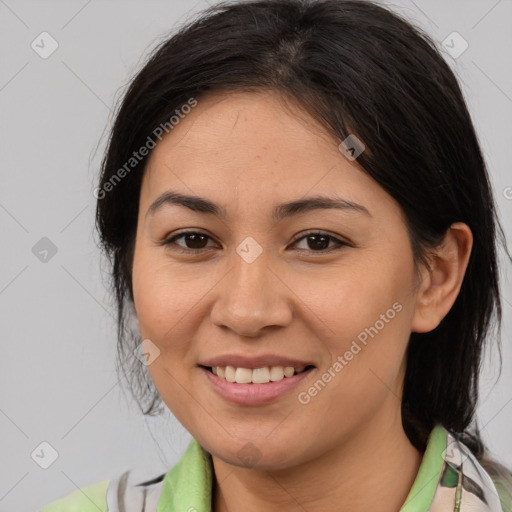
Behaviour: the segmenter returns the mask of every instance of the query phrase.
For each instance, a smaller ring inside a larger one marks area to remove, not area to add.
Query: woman
[[[486,169],[469,114],[455,76],[426,35],[386,9],[365,1],[264,0],[217,5],[161,45],[133,80],[116,115],[97,190],[97,224],[105,251],[110,257],[117,301],[120,361],[145,414],[155,412],[164,403],[194,437],[181,461],[166,474],[144,483],[131,472],[81,490],[45,508],[45,512],[81,510],[228,512],[266,510],[493,511],[512,510],[510,471],[490,459],[474,424],[481,354],[493,321],[501,318],[496,239],[500,231]],[[134,333],[126,326],[135,317],[139,326]]]

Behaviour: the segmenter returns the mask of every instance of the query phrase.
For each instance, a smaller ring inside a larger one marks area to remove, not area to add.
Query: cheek
[[[165,264],[153,251],[143,247],[136,247],[134,257],[132,281],[133,285],[134,303],[142,339],[150,339],[160,350],[159,356],[147,367],[152,381],[163,401],[187,428],[192,426],[187,425],[187,410],[190,406],[187,402],[188,395],[183,392],[183,384],[187,377],[187,365],[182,363],[187,360],[188,345],[182,341],[189,339],[188,333],[184,331],[184,322],[179,320],[191,309],[187,302],[186,289],[173,278]]]
[[[295,275],[293,289],[317,319],[316,324],[319,329],[318,336],[329,340],[331,349],[346,350],[346,344],[359,336],[363,342],[365,335],[369,337],[368,330],[375,334],[375,329],[385,337],[386,333],[395,334],[400,325],[409,321],[408,315],[403,314],[412,298],[412,271],[408,271],[409,261],[394,261],[379,254],[373,258],[365,257],[364,261],[356,255],[344,264],[325,273],[318,273],[315,279],[309,274]]]
[[[187,290],[176,275],[176,271],[172,272],[165,258],[160,250],[145,246],[142,242],[135,247],[132,275],[134,302],[140,325],[150,326],[152,331],[159,332],[172,325],[172,320],[178,316],[185,308],[187,301]]]
[[[190,341],[197,337],[197,331],[208,314],[208,302],[205,292],[213,287],[218,278],[214,272],[200,274],[197,269],[182,269],[171,263],[161,252],[145,247],[136,248],[133,267],[133,283],[134,303],[141,335],[143,339],[149,338],[159,349],[162,357],[158,357],[158,365],[150,366],[150,372],[156,374],[160,366],[165,366],[164,370],[171,372],[182,372],[184,368],[194,367],[196,358],[195,345]]]
[[[175,319],[180,317],[185,306],[185,302],[182,290],[177,289],[177,284],[170,279],[160,261],[148,250],[143,247],[136,247],[133,265],[133,284],[134,304],[142,336],[150,339],[159,346],[161,345],[165,334],[172,326]]]
[[[381,258],[372,264],[368,259],[360,268],[356,263],[339,270],[335,280],[319,282],[306,293],[306,281],[302,290],[310,309],[320,321],[316,322],[322,332],[317,335],[329,352],[331,361],[327,369],[331,369],[330,373],[336,375],[332,379],[332,395],[324,396],[335,415],[336,404],[342,403],[350,408],[370,410],[381,402],[389,392],[398,393],[403,361],[411,329],[412,279],[413,273],[408,261],[387,261]],[[362,399],[366,407],[361,407]]]

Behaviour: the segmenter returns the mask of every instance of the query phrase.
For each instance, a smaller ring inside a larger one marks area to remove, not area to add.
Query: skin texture
[[[435,328],[451,307],[459,291],[472,245],[471,231],[465,224],[455,223],[430,259],[431,270],[415,267],[407,229],[399,205],[353,161],[349,161],[338,149],[338,144],[315,121],[297,107],[285,108],[279,95],[269,92],[207,95],[153,150],[142,181],[133,268],[134,302],[142,338],[151,340],[161,352],[148,368],[163,401],[185,427],[212,456],[215,475],[212,505],[215,511],[307,510],[396,511],[404,503],[423,457],[408,441],[401,424],[400,404],[405,365],[404,356],[410,332],[426,332]],[[316,367],[295,390],[264,406],[240,406],[226,401],[213,388],[198,363],[214,356],[229,354],[256,356],[265,352],[309,361]],[[397,302],[402,308],[307,405],[299,402],[297,393],[308,390],[365,329],[373,325]],[[270,214],[276,204],[316,195],[342,198],[366,207],[370,215],[351,210],[316,209],[275,222]],[[226,209],[225,219],[169,203],[149,215],[148,209],[155,199],[168,190],[203,197]],[[202,252],[194,254],[183,237],[168,246],[161,244],[180,230],[198,231],[210,236],[200,245]],[[240,257],[235,248],[249,235],[262,247],[262,253],[250,264]],[[332,239],[318,251],[304,236],[311,230],[319,230],[347,244],[340,246]],[[251,442],[254,460],[244,462],[237,453]]]

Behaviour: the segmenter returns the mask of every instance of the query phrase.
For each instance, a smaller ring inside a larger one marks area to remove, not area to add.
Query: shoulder
[[[147,472],[140,468],[132,468],[110,480],[105,480],[76,490],[64,497],[51,503],[39,512],[105,512],[117,510],[122,510],[126,512],[137,512],[144,511],[151,512],[156,511],[161,493],[165,473],[156,477],[148,478]]]
[[[494,473],[490,475],[498,493],[501,503],[502,507],[505,512],[512,512],[512,473],[500,472],[498,474]]]
[[[175,501],[175,490],[179,489],[182,495],[187,495],[191,486],[197,491],[198,484],[201,488],[201,497],[209,502],[211,485],[211,461],[208,454],[196,441],[192,439],[185,453],[175,466],[166,472],[155,474],[154,470],[147,467],[134,467],[118,474],[115,478],[98,482],[88,486],[77,489],[68,495],[49,504],[39,512],[106,512],[110,511],[137,512],[156,512],[163,494],[163,505],[166,510],[170,510],[170,503]]]
[[[68,495],[49,504],[40,511],[42,512],[108,512],[106,497],[109,484],[109,480],[105,480],[82,488],[77,489]]]

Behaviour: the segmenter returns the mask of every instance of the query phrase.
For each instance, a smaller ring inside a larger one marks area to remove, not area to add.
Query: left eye
[[[308,247],[304,250],[309,250],[313,251],[320,252],[324,251],[328,249],[332,249],[334,247],[329,247],[330,242],[334,242],[336,247],[347,245],[347,244],[331,235],[324,233],[318,232],[310,233],[296,240],[293,244],[297,244],[300,241],[305,240]]]
[[[177,245],[180,250],[191,252],[204,250],[213,247],[207,245],[208,241],[212,240],[210,236],[200,232],[194,232],[190,231],[180,233],[161,243],[166,246]],[[299,248],[299,250],[308,250],[314,252],[326,252],[335,248],[348,245],[348,244],[327,233],[317,232],[311,232],[295,240],[292,245],[297,245],[304,240],[308,247]],[[184,243],[176,243],[183,238]],[[334,243],[334,247],[329,244]]]

